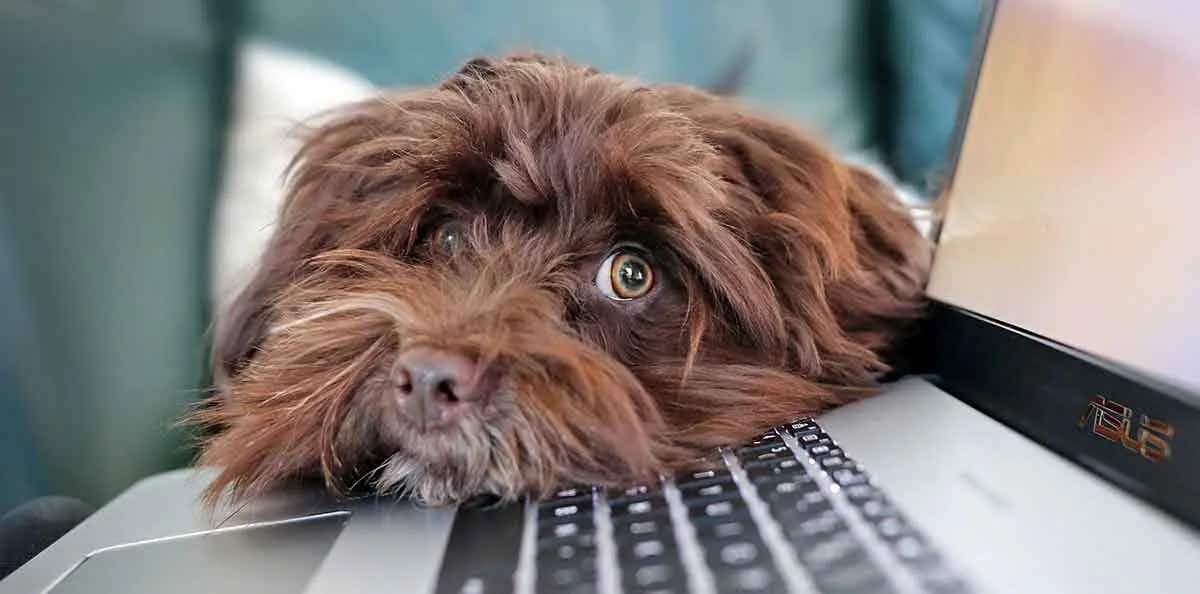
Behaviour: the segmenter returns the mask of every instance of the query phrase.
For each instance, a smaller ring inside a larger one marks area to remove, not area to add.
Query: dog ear
[[[757,172],[760,193],[772,194],[770,214],[758,220],[757,246],[765,269],[770,272],[790,322],[789,334],[798,346],[796,361],[802,369],[833,385],[867,385],[891,367],[888,362],[893,348],[924,310],[923,293],[932,247],[918,231],[891,188],[861,168],[845,164],[813,143],[788,141],[774,147],[781,161]],[[797,134],[786,130],[774,130],[778,134]]]
[[[896,332],[921,315],[924,309],[924,291],[932,256],[932,243],[917,230],[909,212],[898,199],[894,189],[872,174],[859,167],[848,166],[845,193],[850,216],[851,234],[855,247],[856,261],[850,272],[830,285],[831,300],[844,328],[856,342],[882,353],[894,342]]]
[[[305,143],[287,169],[288,187],[275,230],[251,279],[235,298],[215,316],[211,362],[216,385],[222,385],[248,363],[268,329],[271,303],[277,294],[293,280],[296,273],[306,260],[328,246],[338,220],[337,207],[338,203],[350,205],[365,194],[378,189],[370,186],[389,176],[372,174],[388,166],[378,161],[377,154],[356,150],[365,143],[389,132],[383,125],[387,102],[375,100],[355,104],[324,116],[324,123],[308,129]]]
[[[317,235],[324,202],[323,197],[332,195],[332,188],[310,186],[293,188],[289,193],[280,215],[277,227],[263,254],[251,279],[235,298],[215,315],[212,360],[214,378],[218,385],[222,385],[248,363],[264,336],[269,322],[269,303],[319,242]],[[308,164],[297,164],[297,173],[302,173]]]
[[[722,153],[725,170],[718,172],[728,185],[731,198],[753,214],[741,223],[772,281],[787,322],[790,348],[789,361],[796,371],[834,385],[868,385],[888,367],[883,361],[888,349],[923,311],[923,293],[931,252],[929,243],[921,236],[891,188],[862,169],[848,165],[794,127],[749,112],[730,101],[688,88],[668,87],[664,89],[671,105],[698,123],[707,140]]]

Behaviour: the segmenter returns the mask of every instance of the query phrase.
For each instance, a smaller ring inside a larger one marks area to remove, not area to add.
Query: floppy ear
[[[394,119],[387,117],[393,105],[386,100],[368,100],[324,115],[322,124],[309,130],[306,141],[288,168],[288,188],[276,228],[250,281],[223,311],[216,312],[212,358],[214,378],[219,386],[238,373],[253,356],[270,324],[270,305],[280,291],[294,281],[297,270],[312,256],[330,247],[334,237],[341,242],[354,241],[353,233],[347,232],[344,213],[371,207],[363,203],[368,195],[386,191],[397,167],[388,157],[391,153],[378,141],[398,132]],[[404,242],[414,230],[400,237],[394,241]]]
[[[756,248],[764,270],[768,271],[787,324],[790,364],[795,371],[833,386],[868,386],[888,368],[882,356],[923,311],[923,291],[931,250],[890,188],[860,168],[849,166],[792,126],[750,113],[730,101],[687,88],[665,87],[671,105],[698,123],[708,140],[724,155],[725,170],[719,172],[740,210],[754,214],[739,223],[747,227],[747,238]]]
[[[894,345],[907,333],[924,308],[923,293],[931,252],[929,243],[922,237],[891,188],[863,170],[843,163],[819,147],[800,141],[774,145],[772,149],[782,162],[759,174],[760,192],[777,193],[771,199],[772,212],[759,220],[757,242],[764,269],[770,271],[778,296],[787,313],[792,344],[797,345],[795,364],[821,381],[835,385],[868,385],[891,368],[887,361]],[[795,132],[776,130],[783,135]]]
[[[315,251],[320,242],[319,233],[321,213],[327,201],[336,194],[336,189],[324,183],[310,184],[293,184],[282,207],[276,229],[265,249],[253,276],[232,301],[215,315],[212,360],[214,378],[219,386],[237,374],[253,356],[254,352],[263,338],[269,322],[269,304],[304,259]],[[293,163],[297,180],[313,165],[306,163]]]

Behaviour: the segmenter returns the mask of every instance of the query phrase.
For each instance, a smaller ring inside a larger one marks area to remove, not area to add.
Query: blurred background
[[[282,163],[293,148],[276,129],[326,104],[387,88],[432,85],[472,56],[524,49],[565,54],[580,62],[650,81],[675,81],[710,87],[739,71],[737,95],[765,110],[795,121],[849,155],[875,162],[920,196],[936,194],[976,33],[980,0],[606,0],[471,0],[416,2],[389,0],[5,0],[0,7],[0,206],[0,514],[26,499],[50,493],[73,495],[98,506],[141,477],[192,461],[187,432],[174,426],[189,404],[206,395],[208,324],[213,309],[253,256],[253,245],[268,229]]]

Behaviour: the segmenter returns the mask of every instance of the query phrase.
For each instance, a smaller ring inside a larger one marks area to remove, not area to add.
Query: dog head
[[[545,492],[565,482],[613,483],[642,479],[789,418],[864,396],[885,367],[881,353],[919,312],[929,249],[885,186],[780,122],[757,116],[724,99],[688,87],[638,84],[557,59],[517,56],[499,60],[475,59],[439,87],[354,104],[314,130],[295,162],[279,226],[253,281],[218,322],[215,358],[221,394],[197,414],[201,422],[222,428],[207,442],[200,461],[221,468],[208,495],[248,496],[293,476],[318,475],[336,492],[364,486],[441,503],[488,491],[506,498]]]

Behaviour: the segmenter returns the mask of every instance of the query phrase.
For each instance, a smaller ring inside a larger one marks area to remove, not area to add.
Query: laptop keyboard
[[[439,591],[466,594],[505,592],[626,594],[826,592],[968,592],[968,587],[920,532],[911,525],[870,478],[812,419],[804,418],[771,431],[742,446],[723,449],[659,484],[607,490],[584,487],[565,488],[553,497],[526,505],[519,563],[512,579],[494,580],[496,569],[481,559],[474,569],[493,578],[440,581]]]

